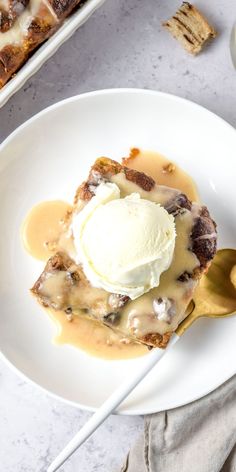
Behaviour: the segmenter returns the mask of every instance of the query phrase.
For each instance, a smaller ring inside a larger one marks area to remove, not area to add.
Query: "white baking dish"
[[[22,67],[16,74],[0,91],[0,107],[2,107],[13,94],[20,89],[31,76],[40,69],[40,68],[57,50],[76,30],[80,26],[84,23],[95,10],[104,3],[105,0],[87,0],[85,4],[77,11],[69,16],[57,32],[42,45]]]

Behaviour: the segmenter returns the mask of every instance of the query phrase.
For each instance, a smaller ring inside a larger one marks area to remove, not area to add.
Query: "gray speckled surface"
[[[163,1],[159,0],[107,0],[103,7],[94,14],[77,32],[0,111],[0,142],[20,124],[45,107],[59,100],[82,92],[109,87],[136,87],[156,89],[186,97],[203,105],[224,118],[233,125],[236,126],[236,74],[231,63],[228,47],[231,27],[236,17],[235,0],[211,0],[197,0],[196,3],[207,15],[219,32],[219,36],[202,55],[196,58],[187,55],[171,37],[161,28],[161,20],[168,18],[179,4],[176,0]],[[53,399],[30,384],[24,382],[1,361],[0,369],[0,470],[6,472],[45,472],[47,464],[87,419],[89,414],[66,405]],[[61,471],[106,472],[118,471],[129,446],[142,429],[142,418],[112,416],[79,451],[66,466],[62,467]]]

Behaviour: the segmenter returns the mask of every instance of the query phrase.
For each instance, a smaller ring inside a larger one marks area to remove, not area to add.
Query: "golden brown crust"
[[[200,267],[202,270],[202,272],[205,272],[210,262],[213,258],[216,252],[217,247],[216,224],[210,216],[208,209],[204,205],[201,209],[199,216],[195,220],[195,221],[191,235],[192,243],[192,250],[197,256],[200,262]]]
[[[15,21],[20,15],[22,13],[29,2],[29,0],[8,0],[9,6],[8,10],[6,10],[2,8],[0,8],[0,32],[5,32],[10,29],[13,25]]]
[[[26,41],[25,42],[24,46],[27,51],[27,56],[28,56],[30,52],[46,40],[57,30],[60,25],[59,24],[54,22],[52,18],[50,19],[53,21],[46,21],[46,19],[39,18],[35,18],[31,23],[31,24],[28,30],[28,36]]]
[[[81,1],[82,0],[48,0],[48,1],[56,15],[59,20],[62,20],[68,16],[71,12]]]
[[[90,200],[94,195],[94,194],[90,188],[90,184],[87,182],[83,182],[79,187],[76,192],[74,199],[74,205],[76,206],[79,200],[82,200],[86,202]]]
[[[139,341],[140,341],[144,344],[146,344],[153,347],[163,348],[167,348],[166,347],[173,333],[171,332],[166,332],[166,333],[162,335],[158,333],[156,333],[148,334],[142,337]]]
[[[48,307],[52,305],[50,299],[45,296],[41,293],[41,287],[46,277],[50,274],[56,273],[58,271],[68,271],[73,262],[65,253],[58,252],[50,258],[47,262],[43,272],[41,274],[31,289],[31,292],[36,296],[38,300],[43,306]]]
[[[134,183],[144,190],[148,192],[152,190],[153,189],[155,185],[155,181],[149,176],[141,172],[137,172],[136,170],[125,167],[123,167],[123,171],[126,177],[126,179]]]
[[[100,176],[107,179],[116,174],[122,171],[122,165],[115,161],[109,158],[105,157],[101,157],[97,159],[96,160],[94,164],[91,168],[89,175],[89,181],[93,182],[96,173],[100,174]]]
[[[150,192],[155,185],[155,181],[149,176],[143,173],[127,167],[122,165],[115,161],[106,157],[101,157],[96,160],[94,164],[91,168],[87,181],[83,182],[79,187],[76,192],[74,203],[76,205],[79,199],[83,200],[88,201],[92,198],[94,194],[93,189],[102,181],[109,181],[112,176],[120,173],[124,173],[127,180],[134,183],[144,190]]]
[[[24,62],[26,58],[26,53],[24,49],[20,47],[15,46],[11,46],[9,45],[10,46],[5,46],[0,52],[0,88],[3,87],[8,80],[15,72]]]
[[[13,23],[13,20],[9,14],[10,13],[2,9],[0,9],[0,32],[5,32],[10,29]]]

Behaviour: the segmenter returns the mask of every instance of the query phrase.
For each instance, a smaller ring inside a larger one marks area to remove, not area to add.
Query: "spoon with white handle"
[[[155,348],[145,357],[143,365],[138,371],[121,385],[102,405],[61,452],[49,467],[47,472],[55,472],[91,435],[105,420],[122,402],[150,371],[171,347],[179,340],[181,335],[191,326],[193,322],[202,317],[209,317],[213,318],[230,316],[236,312],[236,250],[232,249],[224,249],[218,251],[213,261],[207,274],[202,277],[198,288],[194,294],[194,299],[189,314],[179,326],[171,338],[166,349],[161,349]]]
[[[176,342],[180,338],[174,333],[166,349],[154,349],[146,356],[144,364],[136,373],[127,380],[124,381],[121,385],[102,405],[94,414],[74,437],[61,452],[49,467],[47,472],[55,472],[91,435],[105,420],[122,402],[132,391],[164,355]]]

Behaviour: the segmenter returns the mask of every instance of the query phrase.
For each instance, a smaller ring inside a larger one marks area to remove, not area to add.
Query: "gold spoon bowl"
[[[175,333],[180,336],[193,324],[193,322],[202,317],[208,317],[213,318],[226,317],[234,315],[236,311],[236,249],[221,249],[223,250],[218,250],[208,271],[201,279],[199,285],[194,294],[194,298],[189,307],[189,314],[178,327]]]

